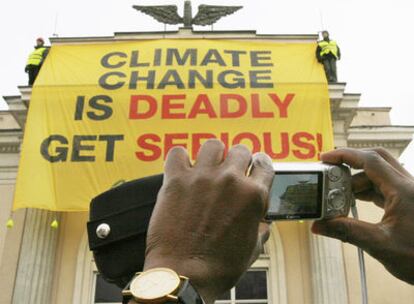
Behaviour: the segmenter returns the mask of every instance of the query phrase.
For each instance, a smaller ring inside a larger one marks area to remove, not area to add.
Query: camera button
[[[336,182],[342,179],[343,172],[340,168],[336,166],[332,166],[328,171],[328,177],[332,182]]]
[[[334,189],[329,192],[328,197],[329,207],[335,210],[340,210],[344,208],[346,204],[346,199],[345,195],[343,191],[339,189]]]

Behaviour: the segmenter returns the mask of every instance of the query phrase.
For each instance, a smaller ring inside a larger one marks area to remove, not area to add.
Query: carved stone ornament
[[[161,23],[174,25],[183,23],[185,28],[190,28],[194,25],[202,25],[200,26],[212,25],[225,16],[230,15],[244,7],[242,6],[224,6],[204,5],[200,5],[197,13],[193,19],[191,1],[185,1],[184,10],[184,17],[181,17],[178,13],[178,7],[175,5],[144,6],[135,5],[133,8],[152,17]]]

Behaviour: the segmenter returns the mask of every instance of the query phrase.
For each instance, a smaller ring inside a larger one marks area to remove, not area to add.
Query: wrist
[[[189,262],[184,260],[180,260],[162,257],[146,257],[143,272],[155,268],[168,268],[175,271],[179,275],[181,275],[189,278],[191,284],[202,298],[205,304],[213,304],[216,298],[215,294],[212,289],[212,285],[207,278],[203,276],[201,270],[202,266],[197,262]]]

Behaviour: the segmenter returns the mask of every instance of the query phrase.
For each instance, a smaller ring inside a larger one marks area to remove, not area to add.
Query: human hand
[[[353,176],[352,180],[354,193],[357,199],[374,202],[379,207],[384,208],[384,216],[379,223],[373,224],[349,218],[340,218],[324,221],[316,221],[311,229],[315,233],[338,239],[344,242],[348,242],[361,248],[382,263],[388,271],[396,277],[414,285],[414,178],[386,151],[382,149],[369,150],[340,149],[326,153],[321,156],[322,161],[334,164],[347,164],[356,169],[363,169],[363,171]]]
[[[245,146],[240,145],[233,147],[224,158],[225,145],[217,140],[209,140],[201,148],[195,163],[192,167],[186,151],[180,147],[175,147],[169,152],[165,165],[164,182],[158,196],[156,205],[151,218],[147,235],[146,256],[144,270],[159,267],[171,268],[181,275],[189,277],[191,283],[200,294],[206,303],[211,303],[219,296],[232,287],[256,258],[259,246],[266,241],[269,235],[268,225],[261,222],[267,210],[268,195],[274,175],[271,159],[266,154],[256,154],[254,158]],[[246,174],[251,163],[252,167],[250,174]]]

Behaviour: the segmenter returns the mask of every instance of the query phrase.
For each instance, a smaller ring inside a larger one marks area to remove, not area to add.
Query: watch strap
[[[132,298],[132,296],[129,296],[123,295],[122,302],[122,304],[128,304],[129,302]]]
[[[203,304],[203,300],[199,294],[191,284],[189,280],[185,279],[182,283],[178,292],[176,296],[178,297],[179,301],[179,303],[184,304]]]
[[[135,278],[135,277],[139,275],[140,274],[139,272],[135,274],[124,288],[122,291],[122,304],[128,304],[131,299],[132,299],[132,295],[130,295],[129,290],[130,290],[130,286],[132,282]]]

